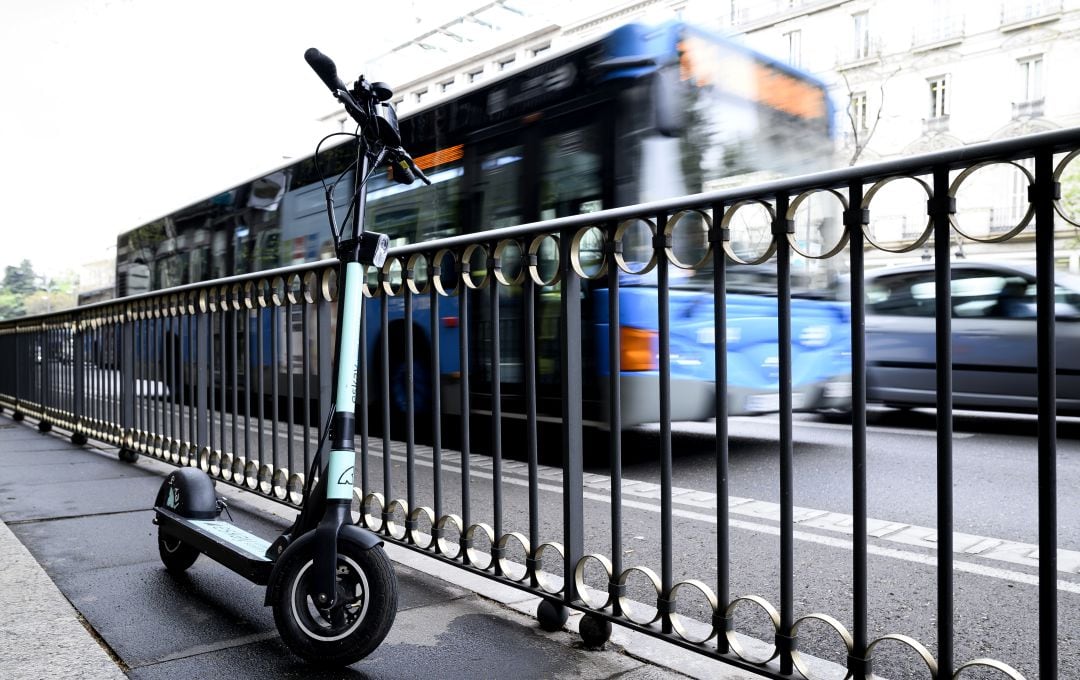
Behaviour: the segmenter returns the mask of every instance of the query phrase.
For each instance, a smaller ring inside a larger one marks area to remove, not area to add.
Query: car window
[[[930,317],[934,316],[935,305],[933,271],[928,272],[910,272],[878,277],[867,282],[866,289],[868,310],[872,313],[882,315]]]

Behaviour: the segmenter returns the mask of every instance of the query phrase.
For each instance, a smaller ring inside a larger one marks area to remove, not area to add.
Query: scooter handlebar
[[[304,58],[311,67],[331,91],[335,96],[339,96],[340,92],[347,92],[347,88],[338,76],[336,66],[332,59],[325,55],[315,48],[310,48],[304,52]]]

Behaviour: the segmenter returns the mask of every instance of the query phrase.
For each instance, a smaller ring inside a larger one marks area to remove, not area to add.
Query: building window
[[[497,61],[497,67],[500,72],[509,68],[513,65],[515,61],[515,57],[512,56],[501,60]]]
[[[929,119],[943,118],[949,115],[948,97],[947,93],[948,85],[948,76],[939,76],[928,80],[930,100],[929,101]]]
[[[450,92],[454,88],[455,82],[455,78],[451,78],[445,81],[440,82],[438,86],[441,93],[445,93]]]
[[[864,12],[852,14],[854,34],[854,52],[853,57],[857,60],[864,59],[869,57],[871,47],[868,12]]]
[[[1019,61],[1021,90],[1020,101],[1025,102],[1033,102],[1043,99],[1043,59],[1041,55],[1026,58]]]
[[[534,58],[550,49],[550,43],[547,43],[533,47],[530,51],[530,55]]]
[[[414,91],[413,95],[414,101],[418,104],[424,101],[428,93],[428,89],[424,88],[423,90]]]
[[[481,67],[467,73],[466,76],[468,83],[473,83],[478,81],[482,78],[485,68]]]
[[[794,30],[783,35],[787,45],[788,63],[797,68],[802,66],[801,57],[801,30]]]
[[[865,92],[851,93],[849,105],[849,110],[853,126],[855,130],[861,132],[867,130],[867,96]]]

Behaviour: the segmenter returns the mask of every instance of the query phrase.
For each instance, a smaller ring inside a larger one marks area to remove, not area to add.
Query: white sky
[[[361,72],[378,81],[378,74],[365,72],[365,61],[410,38],[428,25],[437,25],[483,3],[479,0],[399,0],[388,2],[336,0],[4,0],[0,6],[0,252],[0,268],[29,257],[38,271],[54,275],[96,260],[115,257],[115,235],[283,163],[283,158],[309,154],[318,138],[314,119],[335,107],[330,94],[302,59],[304,50],[313,45],[333,58],[347,83]]]

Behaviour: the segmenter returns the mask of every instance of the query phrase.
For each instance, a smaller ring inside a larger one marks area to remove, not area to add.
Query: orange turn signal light
[[[621,359],[621,371],[646,371],[658,369],[658,340],[656,331],[620,326]]]

